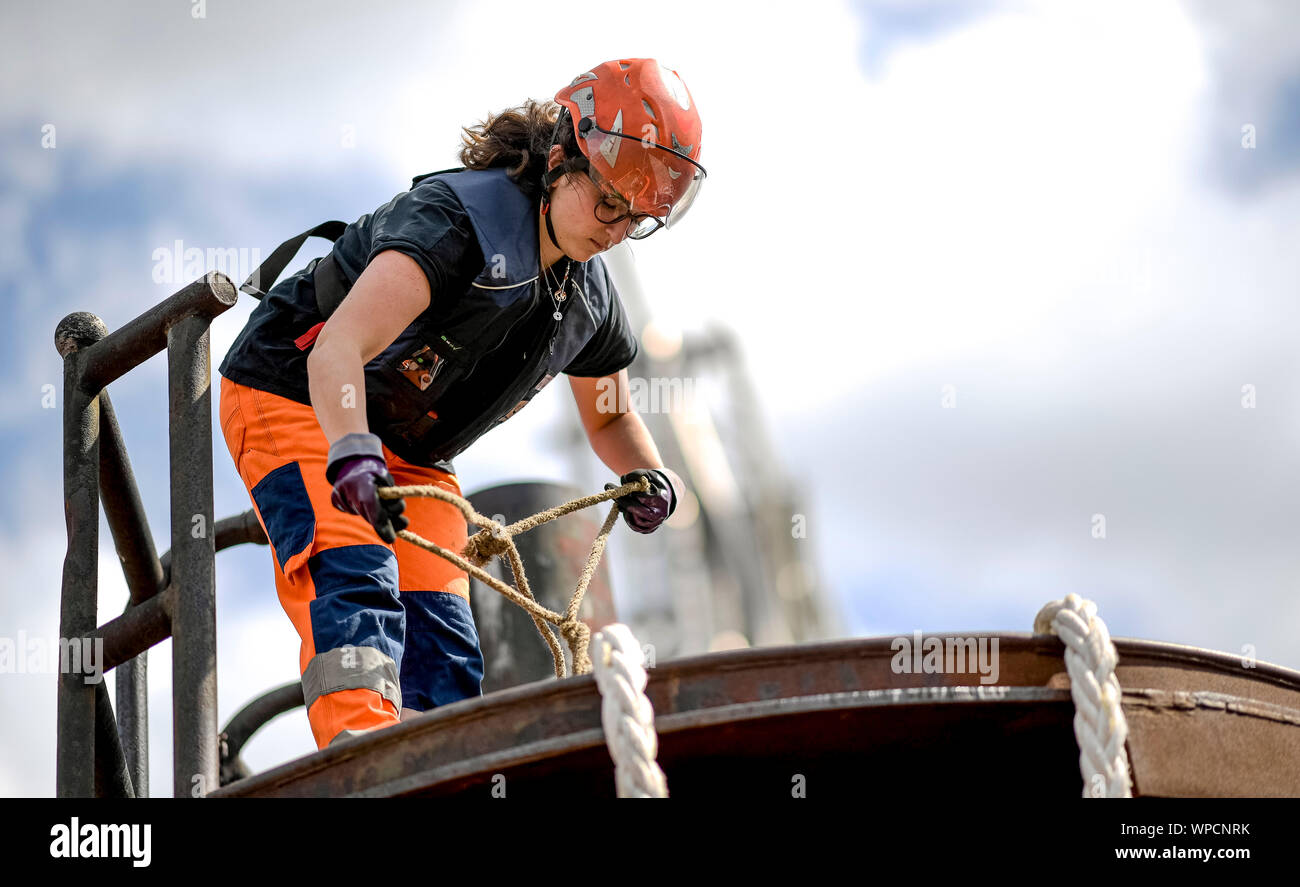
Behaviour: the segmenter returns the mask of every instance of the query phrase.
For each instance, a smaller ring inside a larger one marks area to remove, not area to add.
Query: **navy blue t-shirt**
[[[385,205],[348,226],[333,246],[333,259],[351,286],[375,255],[391,248],[409,256],[419,264],[429,281],[432,303],[414,322],[423,323],[436,306],[465,292],[486,264],[468,215],[451,188],[435,179],[395,197]],[[323,320],[316,306],[312,273],[319,260],[313,260],[307,267],[276,284],[255,309],[218,368],[220,373],[233,381],[273,393],[304,404],[311,404],[307,370],[307,351],[294,342]],[[481,392],[498,386],[526,365],[521,357],[549,319],[554,306],[541,299],[532,313],[518,324],[506,341],[481,362],[481,366],[462,382],[449,388],[439,401],[440,413],[450,422],[471,418],[469,406],[481,400]],[[620,299],[614,293],[606,319],[589,342],[563,370],[568,376],[607,376],[630,365],[639,350]]]

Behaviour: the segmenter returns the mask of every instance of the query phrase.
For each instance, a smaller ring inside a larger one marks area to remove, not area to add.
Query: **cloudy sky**
[[[155,250],[183,246],[263,250],[324,218],[354,219],[389,200],[416,174],[454,165],[459,127],[527,97],[543,98],[607,57],[656,56],[682,73],[704,115],[707,182],[687,224],[636,247],[635,264],[657,322],[689,331],[722,322],[738,331],[782,466],[807,494],[808,542],[849,636],[973,630],[1028,631],[1041,604],[1073,591],[1096,601],[1113,634],[1215,648],[1300,669],[1300,552],[1300,362],[1294,340],[1300,308],[1300,15],[1287,3],[810,2],[788,7],[660,3],[652,20],[639,5],[414,3],[172,2],[6,4],[0,19],[7,41],[0,98],[0,368],[0,560],[0,637],[55,637],[65,532],[61,507],[61,408],[43,408],[44,385],[62,386],[52,331],[69,311],[93,310],[114,330],[189,281],[158,272]],[[297,638],[274,597],[267,549],[246,547],[219,556],[219,717],[223,723],[255,694],[296,677]],[[0,674],[0,796],[54,794],[55,675]],[[159,356],[110,388],[160,551],[168,548],[165,357]],[[563,478],[570,462],[544,444],[576,411],[561,385],[456,462],[466,490],[520,476]],[[152,792],[170,794],[170,642],[151,651]],[[314,749],[302,711],[277,719],[249,745],[244,757],[258,770]],[[101,534],[100,621],[119,614],[127,596],[106,523]],[[216,515],[244,511],[250,501],[215,430]],[[212,325],[213,371],[255,304],[247,297]],[[524,469],[514,454],[523,445],[539,451]]]

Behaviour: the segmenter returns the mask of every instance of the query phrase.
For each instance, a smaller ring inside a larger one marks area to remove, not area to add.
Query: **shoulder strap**
[[[467,167],[455,167],[425,174],[417,176],[412,179],[412,189],[416,187],[421,181],[440,174],[464,171]]]
[[[335,242],[346,228],[346,224],[335,219],[320,224],[286,241],[276,248],[271,254],[249,277],[239,289],[260,300],[267,294],[260,286],[263,280],[268,282],[268,289],[272,286],[308,237],[318,236]]]
[[[316,236],[336,242],[346,228],[346,223],[336,220],[331,220],[320,224],[282,243],[271,254],[249,277],[239,289],[260,300],[267,294],[260,284],[266,280],[269,290],[307,239]],[[322,316],[328,318],[347,293],[346,280],[333,262],[331,254],[327,254],[318,265],[314,275],[318,307]],[[423,180],[442,173],[463,171],[466,167],[457,167],[424,174],[412,179],[412,189]]]

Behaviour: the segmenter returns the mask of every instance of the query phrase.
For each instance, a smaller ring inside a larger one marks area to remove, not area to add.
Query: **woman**
[[[414,713],[481,693],[483,662],[469,604],[467,572],[395,536],[410,523],[422,535],[453,551],[465,545],[468,527],[458,509],[433,498],[380,500],[375,489],[386,485],[435,484],[460,495],[452,459],[481,435],[510,417],[559,373],[567,373],[591,447],[623,483],[648,476],[652,491],[623,497],[618,505],[635,532],[651,533],[672,513],[682,489],[635,412],[616,413],[638,345],[599,254],[627,237],[640,238],[681,220],[705,175],[698,163],[702,122],[679,75],[648,59],[626,59],[601,64],[559,91],[553,103],[528,103],[465,131],[461,169],[433,174],[342,230],[331,252],[267,292],[220,366],[222,432],[270,541],[278,596],[301,638],[300,667],[308,716],[318,746],[391,725]]]

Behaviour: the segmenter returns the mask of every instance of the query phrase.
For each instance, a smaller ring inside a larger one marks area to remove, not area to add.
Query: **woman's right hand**
[[[406,528],[409,522],[401,513],[405,508],[403,498],[380,499],[377,493],[379,487],[395,485],[388,471],[380,438],[374,434],[358,432],[346,434],[331,444],[327,458],[326,479],[332,486],[331,503],[339,510],[364,517],[375,529],[381,539],[390,544],[396,541],[396,533]]]
[[[397,533],[408,526],[409,522],[403,514],[404,499],[380,499],[377,492],[379,487],[393,486],[394,482],[382,458],[371,456],[357,456],[344,460],[338,468],[331,496],[332,505],[342,511],[362,516],[372,525],[381,539],[390,544],[395,542]]]

